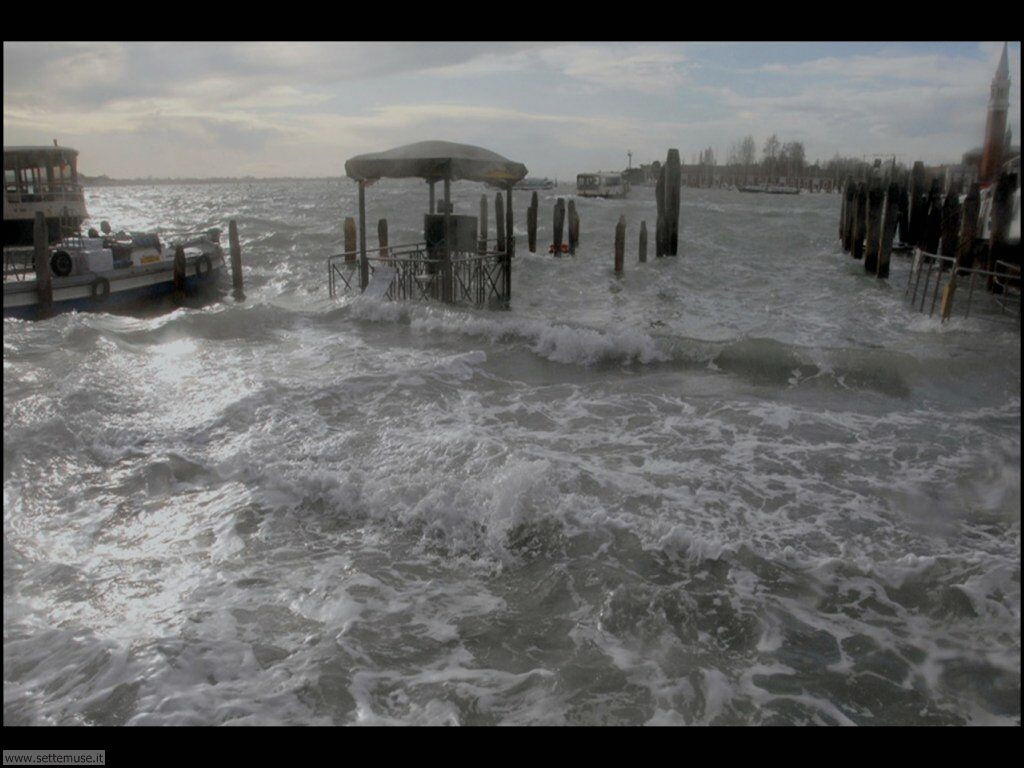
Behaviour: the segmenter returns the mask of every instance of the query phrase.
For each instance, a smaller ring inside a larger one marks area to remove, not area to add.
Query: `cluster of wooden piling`
[[[995,183],[991,208],[991,236],[987,243],[978,237],[984,222],[980,221],[981,208],[979,183],[973,183],[961,201],[962,187],[954,183],[944,192],[942,181],[936,177],[926,188],[924,165],[918,160],[907,178],[890,180],[886,186],[880,175],[857,181],[847,177],[842,198],[839,228],[843,249],[854,258],[864,258],[865,271],[880,278],[889,277],[890,257],[898,241],[899,250],[919,249],[926,261],[940,255],[939,271],[954,267],[959,270],[976,268],[991,271],[1005,250],[1016,179],[1013,173],[1003,173]],[[987,287],[993,287],[991,275]]]

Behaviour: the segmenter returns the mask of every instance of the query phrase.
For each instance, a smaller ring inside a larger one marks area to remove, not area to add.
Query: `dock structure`
[[[359,194],[359,248],[346,241],[345,252],[327,257],[329,296],[354,290],[389,300],[429,299],[477,307],[509,306],[511,299],[511,260],[514,254],[512,187],[528,174],[525,166],[483,148],[443,141],[427,141],[351,158],[345,163],[346,174],[357,183]],[[367,252],[365,218],[365,189],[382,178],[425,178],[430,188],[423,241],[404,245],[392,245],[379,235],[379,248],[372,256]],[[495,200],[497,238],[492,241],[487,238],[487,196],[481,198],[480,217],[455,214],[451,199],[451,183],[461,180],[479,181],[499,188]],[[443,185],[443,199],[435,202],[434,185],[440,181]]]

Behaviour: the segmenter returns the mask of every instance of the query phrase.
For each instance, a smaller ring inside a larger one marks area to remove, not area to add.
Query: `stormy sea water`
[[[576,257],[549,257],[552,203],[571,188],[540,193],[540,253],[525,252],[526,193],[516,192],[512,310],[504,312],[327,296],[324,256],[341,250],[341,219],[357,214],[353,183],[337,180],[88,189],[89,213],[124,229],[203,229],[237,219],[243,246],[247,297],[145,317],[69,313],[41,322],[4,321],[4,724],[1020,724],[1020,337],[1017,323],[980,310],[943,324],[906,306],[907,259],[896,257],[890,281],[873,279],[837,246],[838,195],[771,196],[684,189],[679,257],[636,262],[639,220],[654,234],[653,189],[636,189],[627,201],[578,200],[582,241]],[[420,240],[428,189],[423,183],[384,181],[367,190],[369,232],[386,215],[392,244]],[[612,275],[613,228],[621,212],[628,220],[626,274]],[[482,186],[457,182],[454,212],[475,215]]]

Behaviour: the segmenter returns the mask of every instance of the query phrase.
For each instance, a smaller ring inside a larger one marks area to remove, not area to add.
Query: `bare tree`
[[[763,158],[766,168],[767,174],[770,180],[775,169],[777,160],[780,153],[780,143],[776,135],[772,134],[766,141],[763,150]]]

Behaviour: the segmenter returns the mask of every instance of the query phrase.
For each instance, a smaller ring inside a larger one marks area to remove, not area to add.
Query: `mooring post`
[[[877,277],[885,279],[889,278],[891,252],[894,239],[897,220],[900,194],[898,184],[894,180],[889,184],[884,203],[876,273]]]
[[[243,284],[243,279],[241,249],[236,221],[233,219],[229,221],[229,244],[231,263],[233,290],[233,296],[237,302],[245,299]]]
[[[429,192],[428,213],[434,214],[436,209],[435,198],[435,186],[436,180],[428,180]]]
[[[536,253],[537,212],[538,210],[538,193],[534,191],[531,197],[531,203],[527,210],[527,222],[528,248],[529,252]]]
[[[179,303],[183,301],[185,297],[186,260],[183,246],[176,246],[173,264],[173,297],[175,301]]]
[[[666,198],[665,194],[666,180],[666,167],[662,165],[656,184],[656,223],[655,254],[656,258],[662,258],[665,254],[666,240],[665,236],[666,226]]]
[[[852,252],[853,242],[853,224],[855,219],[856,201],[856,185],[851,176],[847,176],[843,192],[844,206],[845,214],[842,224],[843,250],[848,253]]]
[[[565,202],[564,198],[558,197],[553,208],[553,234],[552,253],[556,256],[561,256],[561,247],[563,239],[563,232],[565,217]]]
[[[357,230],[355,218],[351,217],[346,217],[344,221],[344,248],[346,261],[356,261],[358,249],[357,240]]]
[[[614,272],[618,275],[622,275],[624,263],[625,239],[626,220],[624,214],[619,217],[615,232]]]
[[[907,187],[905,182],[899,184],[898,215],[899,241],[904,244],[911,244],[911,237],[909,223],[909,196]]]
[[[674,256],[678,255],[678,244],[681,192],[680,176],[681,170],[679,153],[678,149],[669,149],[665,165],[666,173],[665,199],[666,219],[666,255]]]
[[[511,293],[511,259],[514,254],[515,243],[513,217],[513,183],[509,181],[506,187],[506,229],[507,235],[505,255],[503,263],[504,283],[504,287],[505,291],[504,300],[506,308],[510,305]]]
[[[918,247],[923,244],[928,207],[925,185],[925,173],[922,161],[915,161],[912,171],[909,198],[910,207],[909,214],[910,244]]]
[[[645,220],[641,222],[639,235],[638,254],[638,261],[644,264],[647,260],[647,244],[648,236],[646,224]]]
[[[852,244],[851,257],[860,260],[864,254],[864,243],[867,220],[867,187],[865,181],[860,181],[857,186],[854,208],[854,219],[852,223]]]
[[[576,250],[578,238],[579,226],[579,220],[576,210],[575,201],[571,199],[567,203],[568,235],[568,241],[569,253],[574,255]]]
[[[49,249],[48,232],[43,211],[36,211],[34,219],[33,235],[34,255],[34,264],[39,301],[38,312],[38,318],[45,319],[51,316],[53,300],[52,279]]]
[[[974,243],[976,235],[980,205],[980,188],[978,183],[973,183],[970,188],[965,198],[962,208],[960,231],[956,256],[957,260],[956,264],[957,268],[972,268],[974,260],[973,255]]]
[[[942,208],[941,181],[936,178],[932,182],[927,201],[927,213],[924,228],[924,238],[923,249],[926,253],[933,254],[937,253],[941,236]]]
[[[358,183],[359,225],[360,276],[360,288],[364,292],[369,282],[369,267],[366,246],[365,203],[365,182],[361,178]]]
[[[958,189],[954,186],[946,196],[941,211],[941,241],[939,253],[943,256],[955,258],[958,250],[959,242],[959,228],[961,220],[961,212]],[[946,271],[948,262],[942,261],[941,270]]]
[[[487,252],[488,216],[488,202],[486,194],[481,195],[479,207],[479,224],[478,247],[478,252],[482,255]]]
[[[882,205],[884,201],[884,193],[879,179],[872,178],[868,192],[866,227],[866,239],[864,255],[864,265],[865,271],[871,274],[877,274],[878,255],[880,244],[880,236]]]
[[[840,215],[838,225],[838,235],[841,242],[845,244],[845,227],[847,210],[846,199],[845,195],[841,197],[840,208]]]
[[[497,244],[496,249],[503,249],[505,244],[505,224],[504,217],[505,211],[502,193],[498,192],[495,197],[496,225]]]
[[[388,224],[386,218],[381,218],[378,222],[378,230],[379,256],[381,259],[388,258],[388,249],[389,245],[388,230]]]

